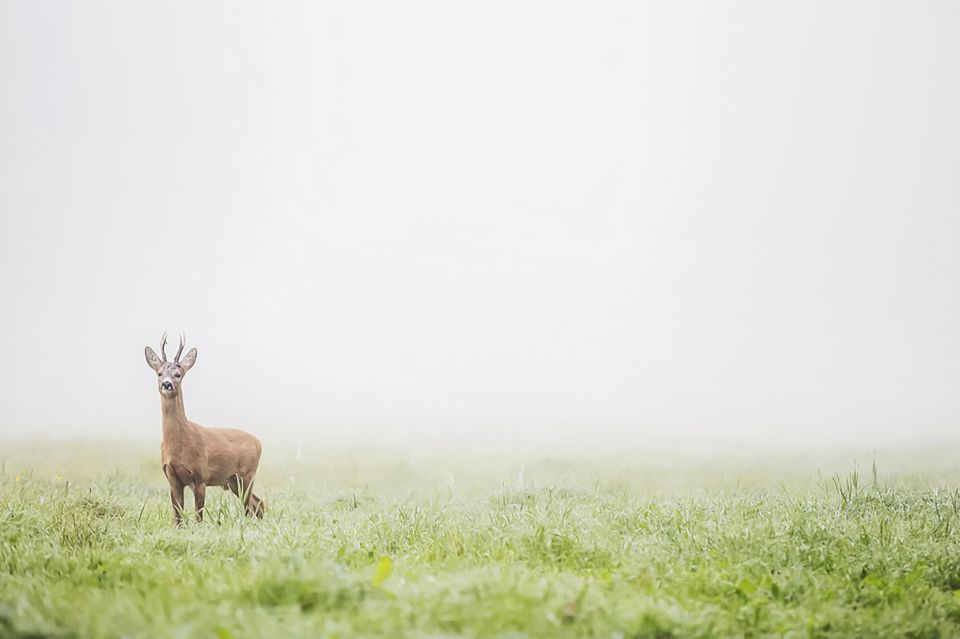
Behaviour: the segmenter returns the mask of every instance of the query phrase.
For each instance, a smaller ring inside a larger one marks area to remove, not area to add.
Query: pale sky
[[[767,441],[937,438],[960,430],[960,2],[687,2],[453,2],[157,3],[0,1],[0,427],[0,436],[127,436],[159,439],[160,415],[155,377],[144,362],[143,347],[184,330],[200,357],[184,383],[187,415],[205,425],[242,427],[256,434],[358,442],[510,441],[753,437]]]

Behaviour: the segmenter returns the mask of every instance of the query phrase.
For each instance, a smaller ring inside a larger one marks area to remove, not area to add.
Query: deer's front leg
[[[197,521],[202,522],[204,513],[205,493],[205,484],[200,483],[192,486],[194,497],[196,511]]]
[[[174,515],[174,523],[179,527],[183,521],[184,497],[184,484],[178,481],[172,480],[170,482],[170,492]]]
[[[179,527],[182,523],[182,517],[184,501],[184,491],[185,485],[178,477],[173,467],[169,464],[164,464],[162,468],[164,473],[168,480],[172,505],[174,513],[174,523]]]

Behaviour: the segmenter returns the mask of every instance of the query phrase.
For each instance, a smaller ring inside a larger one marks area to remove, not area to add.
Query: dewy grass
[[[206,522],[174,529],[162,475],[148,454],[130,454],[114,469],[115,452],[86,447],[77,462],[29,453],[29,446],[6,451],[0,483],[0,637],[338,637],[367,636],[576,637],[861,636],[947,637],[960,635],[960,494],[954,487],[955,471],[915,476],[874,471],[866,482],[855,468],[832,473],[801,465],[782,472],[739,466],[705,468],[554,459],[523,465],[458,462],[402,462],[387,454],[345,454],[309,466],[281,463],[266,467],[261,486],[272,507],[264,521],[246,518],[237,499],[217,491],[208,496]]]

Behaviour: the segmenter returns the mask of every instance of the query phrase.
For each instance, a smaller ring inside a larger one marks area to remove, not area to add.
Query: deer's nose
[[[164,390],[172,390],[173,386],[172,382],[168,381],[163,381],[161,384],[161,389]]]

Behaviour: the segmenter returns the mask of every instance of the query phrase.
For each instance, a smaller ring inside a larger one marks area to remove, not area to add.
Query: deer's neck
[[[186,417],[182,395],[182,393],[179,393],[173,397],[166,397],[161,395],[162,423],[164,439],[174,439],[190,429],[190,425]]]

